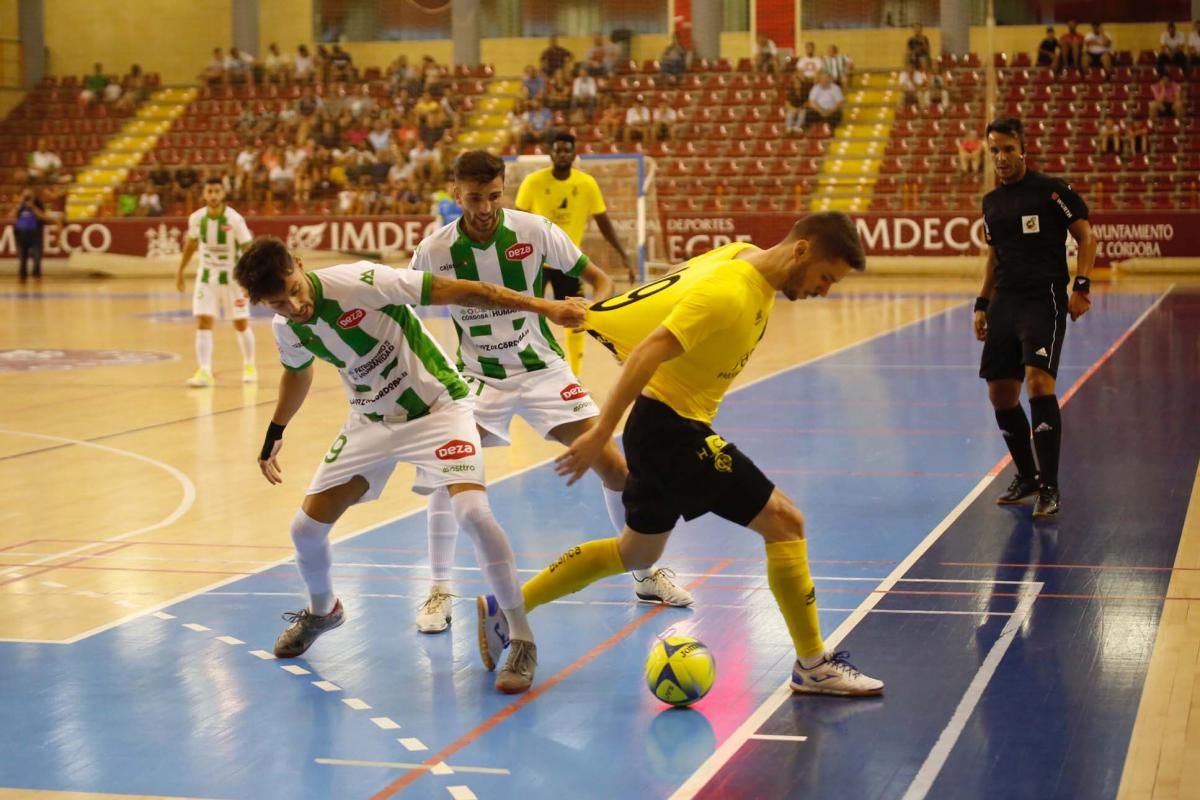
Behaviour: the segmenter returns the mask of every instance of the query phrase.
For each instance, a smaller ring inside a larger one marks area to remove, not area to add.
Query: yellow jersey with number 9
[[[689,260],[681,269],[660,279],[590,306],[584,328],[622,360],[660,325],[670,331],[683,347],[683,354],[660,365],[642,392],[668,405],[680,416],[710,424],[733,380],[743,370],[762,337],[777,294],[754,266],[736,256],[754,245],[738,241]]]

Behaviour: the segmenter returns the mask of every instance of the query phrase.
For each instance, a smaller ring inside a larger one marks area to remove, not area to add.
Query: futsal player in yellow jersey
[[[661,279],[591,306],[585,327],[625,363],[594,427],[576,439],[557,461],[556,470],[573,484],[600,456],[626,409],[633,404],[623,439],[630,473],[623,494],[627,524],[619,537],[589,541],[573,549],[522,586],[527,611],[571,593],[605,577],[652,563],[662,554],[667,539],[679,517],[689,520],[710,512],[755,531],[765,540],[768,583],[784,618],[797,654],[790,685],[797,692],[859,696],[881,694],[884,683],[861,673],[847,661],[848,653],[827,653],[821,634],[801,512],[744,454],[710,427],[722,398],[750,358],[765,329],[778,291],[790,300],[823,296],[852,269],[865,269],[864,249],[854,224],[843,212],[822,212],[800,219],[782,241],[765,250],[746,243],[732,244],[691,260],[681,269]],[[481,649],[496,658],[506,642],[506,622],[493,603],[480,603]]]
[[[576,246],[581,248],[589,218],[594,216],[600,232],[618,253],[632,283],[636,283],[636,275],[607,214],[607,208],[599,186],[594,177],[572,167],[576,154],[576,140],[573,134],[562,132],[557,134],[551,146],[552,166],[527,175],[519,186],[515,202],[516,209],[546,217],[563,229]],[[544,274],[557,299],[581,295],[580,280],[551,267],[543,267]],[[576,375],[580,375],[584,344],[582,331],[568,330],[565,335],[566,353],[569,366]]]

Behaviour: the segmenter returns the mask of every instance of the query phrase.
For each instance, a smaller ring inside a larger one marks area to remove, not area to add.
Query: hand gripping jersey
[[[584,327],[623,361],[629,352],[661,325],[671,332],[683,347],[685,353],[660,365],[646,386],[644,393],[662,402],[682,417],[710,424],[730,384],[744,368],[763,335],[777,294],[755,268],[736,255],[752,245],[738,241],[689,260],[684,267],[662,278],[591,306]]]
[[[473,241],[462,232],[459,223],[444,226],[422,241],[412,259],[411,269],[444,277],[472,280],[499,285],[528,295],[541,297],[543,293],[543,263],[576,278],[589,261],[561,229],[543,217],[515,210],[502,210],[494,237],[483,243]],[[451,306],[450,310],[460,342],[458,366],[466,374],[484,378],[503,379],[512,375],[540,370],[563,360],[563,354],[545,319],[535,312]]]
[[[456,400],[468,395],[466,383],[410,306],[428,304],[433,276],[361,261],[306,273],[314,294],[314,315],[305,322],[292,322],[277,314],[273,321],[273,331],[283,366],[292,370],[305,369],[317,357],[338,367],[352,411],[372,419],[397,418],[411,421],[427,414],[432,407],[448,398]]]

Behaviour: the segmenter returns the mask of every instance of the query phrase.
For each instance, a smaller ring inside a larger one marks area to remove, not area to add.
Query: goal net
[[[656,164],[653,159],[640,154],[579,155],[573,167],[590,174],[597,180],[605,201],[608,216],[623,246],[643,282],[650,273],[665,270],[666,260],[655,183]],[[527,174],[551,166],[549,155],[524,155],[507,157],[505,204],[513,207],[518,188]],[[620,273],[618,254],[604,238],[593,220],[589,222],[581,249],[600,266],[616,274]]]

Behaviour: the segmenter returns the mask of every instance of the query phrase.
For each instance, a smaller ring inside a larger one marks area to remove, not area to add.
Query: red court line
[[[425,760],[423,764],[431,767],[446,760],[491,730],[582,668],[667,608],[660,605],[628,623],[607,639],[545,681],[541,683],[452,743]],[[385,800],[402,791],[427,772],[425,770],[411,770],[372,796],[370,800]],[[703,575],[687,585],[688,590],[694,589],[731,563],[733,559],[726,559],[715,565]]]
[[[41,541],[40,540],[33,539],[2,547],[0,547],[0,552],[16,549]]]
[[[0,586],[7,585],[51,572],[57,570],[67,568],[73,568],[76,563],[83,560],[86,560],[86,556],[62,564],[52,565],[37,568],[34,572],[28,574],[16,576],[0,581]],[[121,543],[108,550],[89,555],[103,555],[115,552],[130,546],[132,543]],[[0,565],[7,567],[21,567],[24,565]]]
[[[1110,565],[1090,564],[1057,564],[1035,563],[997,563],[975,562],[940,562],[941,566],[977,567],[990,569],[1003,568],[1072,569],[1081,569],[1101,571],[1136,571],[1159,572],[1192,571],[1200,571],[1200,567],[1189,567],[1126,565],[1114,564]]]

